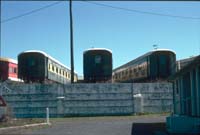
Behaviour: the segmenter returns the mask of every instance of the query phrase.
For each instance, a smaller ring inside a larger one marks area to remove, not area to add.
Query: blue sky
[[[185,19],[139,13],[96,5],[86,2],[77,1],[73,3],[74,33],[74,51],[75,69],[79,75],[83,75],[83,51],[91,47],[107,48],[113,51],[113,67],[115,68],[149,51],[153,49],[153,45],[157,44],[160,49],[164,48],[174,50],[177,55],[177,59],[187,58],[191,56],[200,54],[200,19]],[[68,2],[60,2],[60,3],[35,13],[7,22],[1,23],[1,41],[2,49],[1,54],[2,56],[17,59],[17,55],[21,52],[27,50],[40,50],[44,51],[64,64],[70,67],[69,15],[68,8]],[[200,2],[139,2],[129,1],[121,2],[108,2],[96,1],[96,3],[101,3],[117,7],[148,12],[181,16],[186,16],[200,18]],[[1,21],[11,17],[19,15],[55,2],[7,2],[2,2],[1,17]]]

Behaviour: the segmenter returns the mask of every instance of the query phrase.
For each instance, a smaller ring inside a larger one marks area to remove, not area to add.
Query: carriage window
[[[168,69],[167,65],[168,67],[167,62],[167,57],[165,55],[161,55],[159,58],[159,68],[158,66],[159,73],[162,78],[163,75],[163,77],[168,75],[169,71],[168,73]]]
[[[36,64],[36,62],[33,58],[29,58],[28,61],[28,65],[31,66],[35,66]]]
[[[17,73],[17,68],[14,68],[14,73]]]
[[[160,64],[165,65],[166,63],[166,61],[167,59],[165,55],[161,55],[160,58],[160,62],[159,60]]]
[[[95,57],[95,63],[97,64],[101,63],[101,57],[102,56],[98,55],[96,56]]]
[[[52,66],[52,71],[54,71],[54,66]]]
[[[56,73],[58,73],[58,68],[56,66]]]

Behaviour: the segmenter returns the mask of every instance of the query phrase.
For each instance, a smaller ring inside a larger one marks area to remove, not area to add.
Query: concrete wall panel
[[[27,84],[5,83],[0,86],[4,98],[13,111],[13,114],[17,117],[45,117],[46,111],[46,107],[49,107],[51,117],[67,116],[76,115],[80,116],[81,115],[126,115],[131,114],[135,112],[157,112],[170,111],[169,107],[172,102],[172,88],[171,84],[167,83],[144,83],[142,84],[138,83],[134,84],[130,83],[119,83],[113,84],[109,83],[105,84],[69,84],[65,85],[53,84]],[[141,100],[134,100],[134,94],[141,94]],[[134,106],[134,104],[141,106]],[[136,103],[140,101],[143,102]]]

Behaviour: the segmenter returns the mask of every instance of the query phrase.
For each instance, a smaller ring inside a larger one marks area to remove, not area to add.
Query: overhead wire
[[[182,19],[186,19],[191,20],[200,21],[200,17],[183,16],[175,15],[166,14],[151,12],[144,11],[132,9],[125,8],[123,7],[119,7],[106,4],[94,2],[86,0],[81,0],[81,1],[89,3],[94,5],[110,8],[120,10],[132,12],[136,13],[145,14],[159,16],[168,17]],[[200,53],[200,41],[199,43],[199,55]]]
[[[22,14],[12,17],[2,20],[1,23],[5,23],[13,20],[18,19],[22,17],[27,16],[31,14],[35,13],[48,8],[56,5],[64,1],[58,1],[53,3],[52,3],[48,5],[46,5],[42,7],[32,10]]]
[[[132,12],[143,14],[153,15],[160,16],[170,17],[184,19],[185,19],[200,20],[200,17],[196,17],[184,16],[174,15],[166,14],[151,12],[144,11],[140,10],[130,9],[122,7],[114,6],[106,4],[94,2],[86,0],[81,0],[81,1],[96,5],[110,8],[121,10]]]
[[[166,14],[151,12],[144,11],[140,10],[130,9],[122,7],[114,6],[106,4],[94,2],[86,0],[81,0],[81,1],[96,5],[110,8],[121,10],[137,13],[144,14],[153,15],[160,16],[171,17],[175,18],[184,19],[200,20],[200,17],[194,17],[186,16],[182,16],[174,15]],[[44,6],[37,9],[35,9],[25,13],[12,17],[2,20],[1,23],[5,23],[13,20],[18,19],[25,16],[35,13],[48,8],[56,5],[64,1],[57,1],[57,2],[47,5]]]

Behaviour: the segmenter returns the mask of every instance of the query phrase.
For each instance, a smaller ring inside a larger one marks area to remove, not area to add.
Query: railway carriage
[[[14,81],[18,81],[17,72],[17,61],[9,58],[0,58],[0,81],[4,81],[9,80]]]
[[[192,57],[179,60],[175,63],[177,64],[176,70],[177,72],[183,68],[191,63],[197,56],[192,56]]]
[[[26,51],[19,54],[18,57],[18,77],[26,82],[37,82],[44,83],[55,82],[65,84],[70,82],[71,78],[71,70],[67,67],[55,59],[44,52],[35,50],[29,50],[31,51]],[[77,80],[77,74],[75,73],[74,78],[75,83]]]
[[[142,82],[157,81],[161,81],[166,80],[169,76],[173,75],[176,71],[176,56],[174,52],[170,50],[164,49],[160,49],[158,50],[154,50],[143,55],[119,67],[113,70],[113,76],[112,74],[113,80],[113,82]]]
[[[112,53],[109,49],[101,48],[90,48],[92,49],[85,50],[83,56],[83,64],[84,78],[84,82],[96,83],[105,82],[111,82],[112,78]]]

